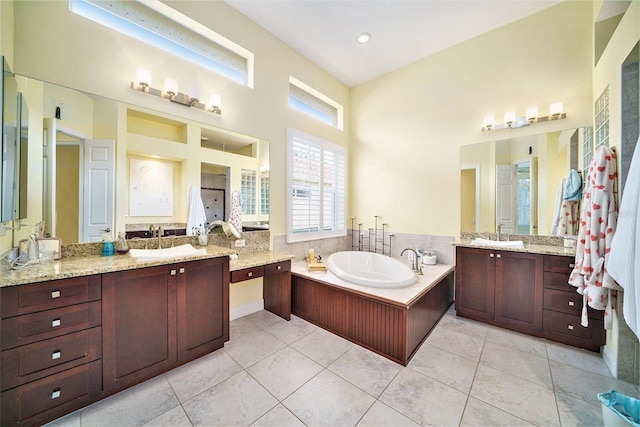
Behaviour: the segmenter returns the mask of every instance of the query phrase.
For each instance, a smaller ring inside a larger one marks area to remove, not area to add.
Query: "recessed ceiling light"
[[[364,44],[370,41],[371,37],[372,37],[371,34],[367,33],[362,33],[357,37],[357,41],[362,44]]]

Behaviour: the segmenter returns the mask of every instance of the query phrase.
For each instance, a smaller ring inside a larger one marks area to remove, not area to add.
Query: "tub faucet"
[[[421,275],[423,275],[422,268],[422,266],[419,266],[418,259],[418,255],[416,251],[414,249],[410,248],[405,248],[401,253],[400,255],[403,256],[406,251],[410,251],[413,252],[414,256],[413,261],[412,271],[416,272],[416,274]]]

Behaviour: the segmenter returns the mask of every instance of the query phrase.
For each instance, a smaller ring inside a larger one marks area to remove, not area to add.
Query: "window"
[[[595,144],[594,151],[601,146],[609,146],[609,88],[607,87],[596,101],[595,104]]]
[[[269,186],[270,182],[269,175],[269,171],[261,171],[260,178],[260,187],[261,191],[260,204],[260,211],[261,215],[269,215],[270,210],[269,203],[269,193],[270,191]]]
[[[253,88],[253,53],[236,44],[201,24],[156,0],[134,1],[112,0],[70,0],[71,11],[110,28],[159,48],[193,63],[200,65],[236,82]]]
[[[241,194],[242,196],[241,211],[243,215],[256,215],[256,170],[241,169]]]
[[[293,242],[346,235],[346,148],[293,129],[288,129],[288,181],[287,202],[288,206],[287,229],[287,242]]]
[[[310,116],[319,121],[343,131],[343,107],[339,104],[311,87],[290,76],[289,97],[289,106],[301,112]]]
[[[582,162],[583,170],[582,174],[583,178],[585,181],[588,175],[588,171],[591,161],[593,154],[593,141],[592,132],[590,127],[585,127],[583,131],[583,164]]]

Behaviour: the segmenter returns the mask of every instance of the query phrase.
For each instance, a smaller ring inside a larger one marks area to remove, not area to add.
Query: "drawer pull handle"
[[[51,395],[51,399],[56,399],[60,397],[61,395],[61,390],[59,389],[57,389],[53,391]]]
[[[569,306],[574,307],[575,305],[574,301],[569,301],[568,304]]]
[[[248,272],[248,277],[252,277],[253,276],[253,272]]]
[[[59,327],[61,324],[61,319],[59,318],[57,318],[52,320],[52,327]]]
[[[185,268],[183,267],[179,269],[179,273],[182,274],[185,272]]]
[[[277,267],[277,270],[281,270],[282,268],[279,264]]]
[[[496,257],[497,258],[501,258],[501,254],[497,254]]]
[[[570,268],[574,268],[575,266],[575,264],[574,263],[570,263],[569,266]]]
[[[59,351],[55,351],[54,353],[53,351],[51,358],[52,356],[52,360],[60,359],[61,355],[61,352]]]
[[[568,330],[574,331],[572,330],[574,330],[574,326],[570,324],[567,326]]]
[[[56,290],[51,292],[51,298],[54,299],[59,298],[61,296],[61,292],[58,290]]]
[[[492,253],[488,256],[490,256],[490,258],[494,258],[494,254]]]
[[[170,275],[174,276],[176,275],[176,271],[177,270],[173,269],[170,271]]]

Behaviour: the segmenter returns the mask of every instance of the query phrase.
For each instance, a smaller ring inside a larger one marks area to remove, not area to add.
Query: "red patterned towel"
[[[616,227],[618,209],[617,204],[617,174],[616,153],[607,147],[601,147],[596,151],[590,166],[587,180],[583,206],[581,211],[575,262],[575,266],[569,278],[569,283],[577,288],[577,292],[583,295],[583,306],[581,322],[582,326],[588,326],[587,305],[598,310],[604,310],[604,321],[606,329],[611,329],[612,323],[611,312],[613,306],[615,295],[612,291],[621,289],[607,272],[607,262],[613,237]]]

